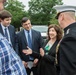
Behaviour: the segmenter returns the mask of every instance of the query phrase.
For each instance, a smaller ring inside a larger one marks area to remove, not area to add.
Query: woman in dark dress
[[[43,46],[43,48],[40,48],[40,54],[37,53],[32,51],[29,47],[28,50],[23,50],[23,51],[26,55],[31,54],[31,56],[32,56],[39,59],[38,66],[38,74],[41,75],[56,75],[56,70],[55,61],[56,47],[59,41],[61,40],[62,36],[62,31],[59,26],[55,25],[50,25],[48,28],[47,35],[48,33],[48,37],[46,41]]]

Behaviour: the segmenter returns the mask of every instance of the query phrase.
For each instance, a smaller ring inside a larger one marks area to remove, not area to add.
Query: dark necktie
[[[5,36],[8,41],[8,37],[7,28],[5,28]]]
[[[28,32],[28,47],[32,49],[32,39],[31,39],[29,31]],[[33,60],[33,56],[32,58],[29,54],[29,59],[30,61]]]

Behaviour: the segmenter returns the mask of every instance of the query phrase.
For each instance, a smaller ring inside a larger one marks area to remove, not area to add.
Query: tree
[[[55,10],[54,11],[53,6],[57,5],[58,4],[62,4],[62,0],[32,0],[30,1],[29,2],[29,11],[28,11],[33,25],[34,24],[44,24],[44,25],[52,22],[49,21],[54,17],[56,12],[54,12]]]
[[[12,23],[11,24],[15,26],[17,28],[21,26],[21,21],[22,17],[27,16],[28,16],[28,14],[24,9],[25,6],[21,3],[23,2],[19,2],[18,0],[8,0],[8,3],[5,7],[5,9],[9,11],[12,15]]]

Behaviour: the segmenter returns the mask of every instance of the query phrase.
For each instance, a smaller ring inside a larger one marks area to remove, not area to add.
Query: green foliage
[[[17,0],[8,0],[8,3],[5,8],[7,10],[12,14],[12,23],[11,24],[15,26],[17,28],[21,26],[21,20],[24,16],[28,16],[28,14],[25,10],[24,12],[24,7],[25,7],[22,3]]]
[[[40,25],[44,24],[45,25],[50,23],[54,23],[54,21],[57,23],[57,20],[55,19],[54,19],[56,12],[53,8],[52,10],[53,6],[54,6],[58,4],[62,4],[62,0],[31,0],[29,3],[29,12],[28,10],[32,23],[33,24],[37,24],[35,25],[40,24],[38,25],[42,24]],[[56,21],[55,21],[55,20],[56,20]]]
[[[33,25],[47,25],[48,23],[48,25],[53,23],[54,25],[55,23],[58,24],[57,20],[54,18],[56,13],[56,12],[53,8],[53,6],[58,4],[62,4],[62,0],[30,0],[29,3],[29,10],[27,11],[24,10],[25,6],[21,3],[23,2],[19,2],[18,0],[8,0],[8,2],[6,6],[5,5],[5,9],[11,12],[12,16],[12,23],[11,24],[15,26],[17,28],[21,27],[21,19],[26,16],[29,17],[30,17],[31,21]]]

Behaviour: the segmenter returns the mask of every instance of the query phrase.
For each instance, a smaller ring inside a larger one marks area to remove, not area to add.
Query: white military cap
[[[57,12],[56,19],[58,19],[59,14],[63,12],[75,12],[76,10],[76,6],[64,5],[57,5],[52,8],[55,8]]]

